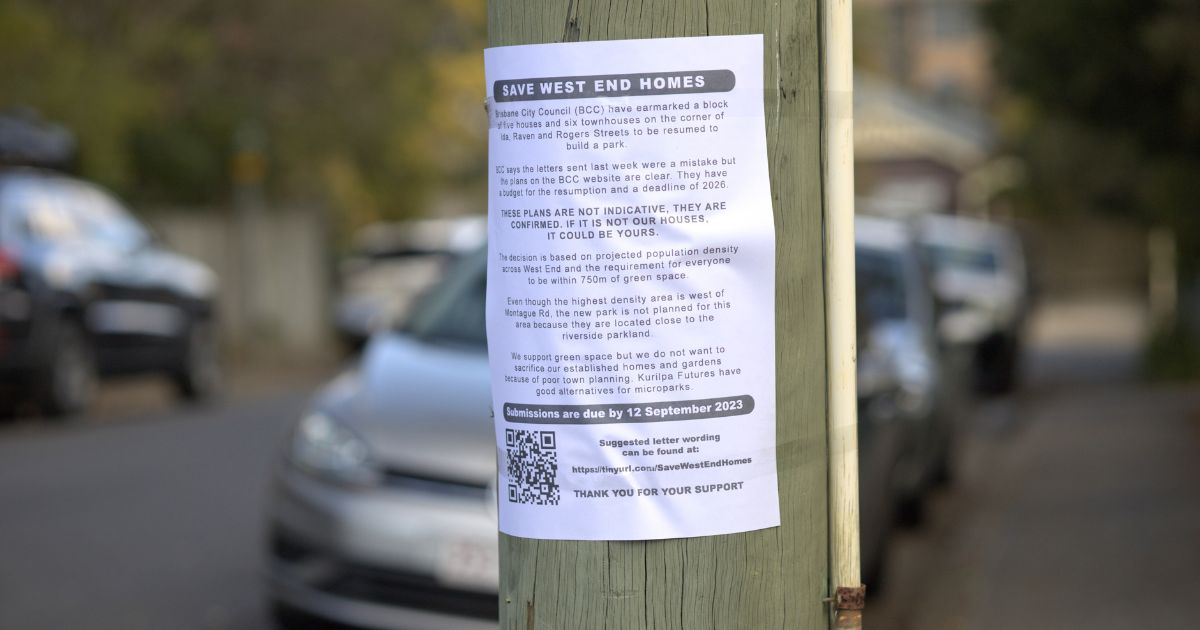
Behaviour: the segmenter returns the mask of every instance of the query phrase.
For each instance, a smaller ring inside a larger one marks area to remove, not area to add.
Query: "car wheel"
[[[1001,395],[1009,393],[1015,388],[1017,377],[1017,356],[1015,343],[1000,334],[996,334],[981,343],[977,352],[978,391],[988,395]]]
[[[198,400],[212,397],[218,393],[221,383],[221,372],[217,339],[212,322],[205,320],[197,320],[190,325],[181,363],[174,371],[172,376],[179,393],[183,398],[190,400]]]
[[[1019,378],[1019,365],[1020,361],[1019,346],[1017,340],[1012,338],[1005,338],[1003,346],[1003,358],[996,384],[998,393],[1007,394],[1016,390]]]
[[[349,630],[348,626],[341,625],[312,616],[300,610],[278,601],[269,602],[274,630]]]
[[[65,416],[83,411],[91,401],[95,393],[97,377],[93,349],[83,329],[75,322],[67,320],[60,324],[54,349],[42,387],[42,404],[45,412],[54,416]]]
[[[906,496],[901,499],[898,505],[897,512],[897,519],[900,525],[907,528],[913,528],[918,527],[923,524],[925,517],[925,504],[924,497],[919,494]]]
[[[953,484],[955,477],[954,446],[953,441],[949,441],[941,447],[935,462],[930,479],[930,484],[931,488],[937,489],[949,486]]]
[[[869,597],[877,598],[884,594],[886,585],[885,579],[886,571],[886,546],[881,544],[872,556],[863,558],[861,582],[868,588]]]

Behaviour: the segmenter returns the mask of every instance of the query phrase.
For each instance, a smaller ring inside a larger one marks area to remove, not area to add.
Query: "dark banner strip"
[[[622,404],[564,405],[544,405],[513,403],[505,403],[503,410],[505,420],[512,423],[554,425],[576,425],[642,423],[707,419],[750,414],[754,408],[754,399],[748,395],[694,400]]]
[[[494,83],[493,97],[496,102],[506,102],[569,99],[729,92],[737,83],[734,73],[729,70],[698,70],[690,71],[555,77],[500,80]]]

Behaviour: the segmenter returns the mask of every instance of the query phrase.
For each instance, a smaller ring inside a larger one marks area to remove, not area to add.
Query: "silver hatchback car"
[[[284,621],[299,614],[364,627],[416,630],[497,628],[498,611],[496,463],[485,330],[486,255],[481,251],[463,260],[418,306],[403,329],[374,334],[359,365],[324,387],[297,425],[278,464],[270,508],[269,577],[271,598]],[[913,450],[933,428],[931,408],[937,376],[926,334],[910,319],[928,305],[926,294],[911,294],[906,261],[913,244],[895,224],[859,219],[859,281],[864,293],[863,341],[859,361],[860,441],[864,552],[870,568],[878,566],[897,501],[923,478],[924,460]]]
[[[285,621],[299,617],[316,617],[359,626],[413,630],[495,628],[498,615],[497,526],[495,512],[495,447],[491,427],[488,368],[484,325],[485,257],[482,251],[463,260],[423,301],[403,328],[374,335],[358,365],[323,388],[294,429],[278,465],[269,508],[268,574],[270,594],[277,613]]]

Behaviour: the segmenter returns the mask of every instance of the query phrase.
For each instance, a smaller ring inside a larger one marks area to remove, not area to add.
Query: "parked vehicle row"
[[[861,533],[864,572],[868,584],[880,582],[888,532],[897,523],[911,525],[920,521],[923,503],[931,489],[952,479],[958,428],[972,396],[1008,392],[1017,385],[1019,352],[1030,298],[1027,268],[1020,242],[1013,230],[989,222],[932,213],[913,220],[861,217],[856,220],[856,258],[860,325],[858,366]]]
[[[496,468],[484,318],[487,255],[481,250],[461,260],[419,303],[403,325],[375,333],[356,365],[321,390],[295,428],[277,465],[269,510],[268,577],[271,601],[282,618],[304,615],[375,628],[495,628],[497,615]],[[859,316],[858,394],[862,549],[869,582],[879,573],[889,533],[899,518],[914,520],[929,489],[951,477],[961,390],[955,356],[974,354],[984,334],[954,336],[950,316],[969,306],[944,309],[935,291],[941,274],[959,273],[955,266],[941,266],[942,240],[923,240],[919,226],[888,219],[861,217],[856,221]],[[940,239],[943,224],[930,232]]]
[[[934,274],[934,287],[943,311],[939,322],[940,334],[947,343],[966,347],[972,351],[977,388],[990,393],[1004,393],[1016,387],[1025,320],[1029,311],[1031,293],[1028,269],[1020,240],[1011,229],[989,222],[943,215],[928,215],[920,225],[920,237]]]
[[[892,220],[860,217],[856,221],[856,267],[860,320],[858,375],[859,387],[860,534],[864,568],[869,582],[874,582],[882,563],[886,540],[897,516],[917,512],[927,488],[948,468],[955,418],[949,414],[939,352],[933,297],[920,249],[907,225]]]

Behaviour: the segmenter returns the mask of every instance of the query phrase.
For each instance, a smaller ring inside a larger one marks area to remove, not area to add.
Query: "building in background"
[[[1003,153],[991,111],[1001,90],[993,70],[994,46],[981,15],[987,0],[856,0],[854,41],[856,61],[855,110],[856,189],[859,211],[906,216],[929,212],[944,212],[974,216],[1018,225],[1033,260],[1040,290],[1057,295],[1144,292],[1148,270],[1145,227],[1117,219],[1092,216],[1054,216],[1022,221],[1005,193],[1017,187],[1026,175],[1023,160]],[[1070,235],[1072,247],[1060,247],[1064,235]]]
[[[990,45],[980,19],[981,0],[857,0],[855,44],[860,65],[868,70],[888,77],[901,86],[945,105],[983,106],[989,102],[994,88],[990,55]]]
[[[855,82],[855,147],[857,196],[875,213],[910,215],[931,212],[960,212],[973,199],[962,194],[963,185],[988,162],[993,145],[991,131],[983,116],[975,110],[942,107],[887,80],[860,73]]]
[[[858,70],[855,88],[855,121],[856,185],[861,207],[874,212],[905,215],[940,212],[988,216],[995,193],[1019,175],[1010,160],[996,161],[996,138],[986,111],[993,92],[990,45],[980,19],[981,0],[858,0],[855,18],[855,51]]]

